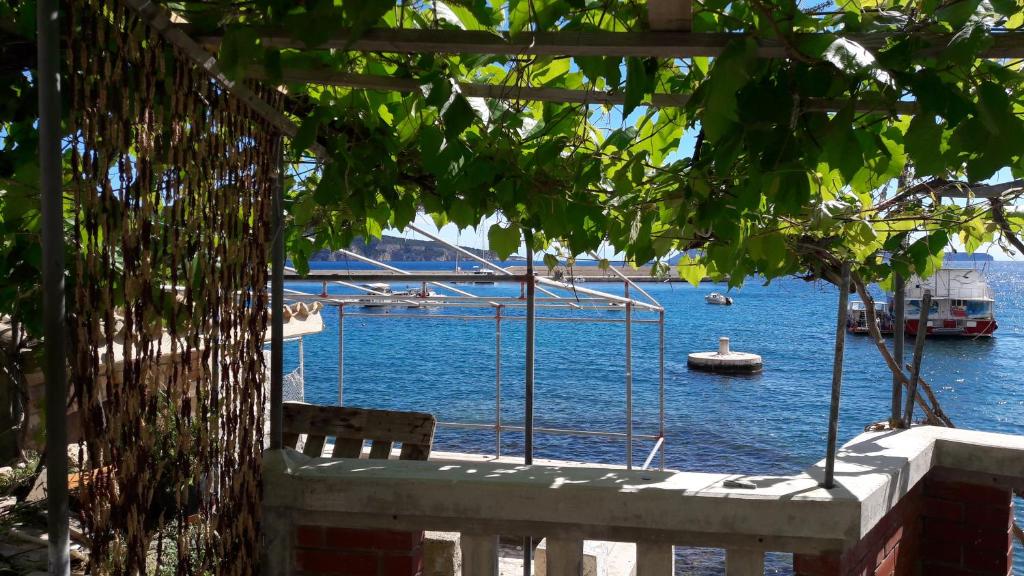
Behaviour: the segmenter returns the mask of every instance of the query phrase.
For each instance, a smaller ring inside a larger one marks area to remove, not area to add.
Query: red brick
[[[963,519],[964,511],[964,506],[962,502],[958,502],[931,497],[924,498],[923,517],[928,518],[941,519],[953,521],[959,521]]]
[[[1007,506],[1010,501],[1010,491],[1005,489],[959,482],[954,482],[927,480],[925,488],[926,495],[940,499],[968,503],[981,504],[993,506]]]
[[[326,529],[326,546],[354,550],[410,550],[422,544],[423,532],[412,532],[377,530],[362,530],[332,527]]]
[[[381,558],[380,569],[380,576],[417,576],[421,573],[422,569],[421,555],[417,554],[412,556],[386,556]]]
[[[874,573],[875,576],[892,576],[895,574],[896,562],[898,556],[899,548],[898,543],[889,555],[888,554],[879,565],[875,568]]]
[[[1004,574],[1009,570],[1010,566],[1009,557],[1005,548],[1001,553],[995,550],[979,548],[969,546],[964,549],[964,567],[973,570],[990,574],[994,576]]]
[[[840,560],[838,554],[807,555],[809,554],[794,554],[794,572],[795,576],[840,576]]]
[[[324,544],[324,528],[319,526],[300,525],[296,529],[296,545],[300,547],[313,548],[321,548]]]
[[[965,507],[964,520],[965,524],[1003,530],[1008,529],[1012,521],[1012,508],[1008,506],[1002,506],[998,507],[975,505],[970,505]]]
[[[884,546],[884,550],[887,554],[894,549],[903,538],[904,536],[904,526],[898,526],[888,537]]]
[[[962,562],[962,545],[957,542],[952,542],[936,539],[925,539],[921,549],[923,562],[947,564],[956,566],[960,566]]]
[[[372,554],[356,554],[337,551],[298,549],[296,553],[296,568],[304,572],[336,576],[378,576],[378,558]]]

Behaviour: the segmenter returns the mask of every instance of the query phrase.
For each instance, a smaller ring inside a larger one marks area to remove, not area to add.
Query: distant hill
[[[994,257],[989,254],[978,252],[972,254],[964,253],[954,253],[948,252],[944,254],[944,260],[948,262],[989,262],[994,261]]]
[[[428,240],[419,240],[385,235],[380,239],[371,239],[368,244],[358,237],[347,250],[380,261],[412,262],[427,261],[454,261],[457,253],[452,249],[439,242]],[[311,260],[318,261],[342,261],[347,258],[343,253],[326,250],[321,250],[313,255]],[[493,251],[464,247],[462,248],[480,257],[493,261],[498,260],[497,256]],[[469,260],[466,256],[463,260]]]

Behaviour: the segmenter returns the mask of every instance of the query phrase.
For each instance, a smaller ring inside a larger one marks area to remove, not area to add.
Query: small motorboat
[[[358,299],[359,304],[367,308],[389,307],[392,303],[391,298],[394,294],[390,285],[386,283],[370,283],[361,285],[366,295],[371,297],[363,298]],[[377,298],[372,297],[377,295]]]
[[[401,296],[408,296],[412,299],[406,301],[406,307],[411,308],[417,308],[423,306],[437,306],[438,303],[429,299],[438,297],[438,293],[427,288],[425,281],[419,289],[412,288],[395,294]],[[424,299],[421,301],[416,301],[419,299]]]
[[[705,296],[706,303],[716,305],[724,305],[728,306],[733,304],[733,299],[718,292],[713,292]]]

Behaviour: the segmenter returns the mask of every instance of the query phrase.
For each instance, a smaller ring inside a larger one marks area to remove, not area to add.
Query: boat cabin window
[[[907,300],[906,307],[906,314],[908,318],[912,318],[920,314],[921,299],[913,299],[911,300]],[[932,300],[929,309],[929,315],[938,313],[939,309],[939,305],[937,300]]]

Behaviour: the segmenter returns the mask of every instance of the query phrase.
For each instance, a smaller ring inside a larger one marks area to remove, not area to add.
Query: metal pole
[[[898,366],[904,366],[905,328],[905,279],[897,273],[894,278],[894,309],[895,314],[893,330],[893,356]],[[903,384],[900,377],[894,373],[892,383],[891,426],[896,428],[901,422],[902,394]]]
[[[304,349],[303,338],[301,335],[298,339],[299,370],[299,375],[304,385]]]
[[[932,297],[930,290],[925,290],[920,303],[920,310],[913,354],[911,375],[904,415],[902,422],[903,427],[911,427],[919,377],[925,339],[928,329],[928,317]]]
[[[270,421],[270,449],[281,449],[283,445],[283,351],[284,263],[285,259],[284,248],[283,197],[284,175],[283,137],[278,144],[278,167],[273,191],[272,254],[271,305],[272,309],[271,352]]]
[[[526,250],[527,264],[526,297],[527,301],[526,311],[525,376],[525,413],[524,417],[525,451],[524,463],[530,466],[533,462],[533,442],[534,424],[533,420],[534,402],[535,329],[536,321],[535,299],[536,285],[534,274],[534,254],[531,246],[532,234],[527,240],[527,246]],[[524,540],[523,556],[524,560],[524,576],[532,576],[532,537],[528,536]]]
[[[338,322],[338,405],[343,406],[344,361],[344,304],[338,304],[338,313],[339,317]]]
[[[495,404],[495,425],[496,457],[500,458],[501,454],[501,311],[502,307],[500,305],[495,308],[495,380],[496,389]]]
[[[624,295],[627,300],[625,307],[625,375],[626,397],[626,460],[627,470],[631,470],[633,465],[632,450],[633,439],[632,435],[633,429],[632,388],[632,303],[629,299],[629,284],[627,281],[624,285]]]
[[[664,470],[665,458],[665,323],[665,314],[662,310],[659,314],[659,435],[661,439],[660,458],[660,470]]]
[[[70,573],[67,443],[67,386],[65,332],[63,196],[60,115],[59,4],[57,0],[37,0],[37,39],[41,221],[45,359],[46,459],[48,547],[49,574],[65,576]]]
[[[831,399],[829,418],[828,443],[827,450],[825,476],[823,486],[827,489],[832,489],[834,485],[834,472],[837,444],[840,398],[842,382],[844,352],[850,281],[850,267],[848,263],[844,263],[842,268],[839,303],[836,326]]]

